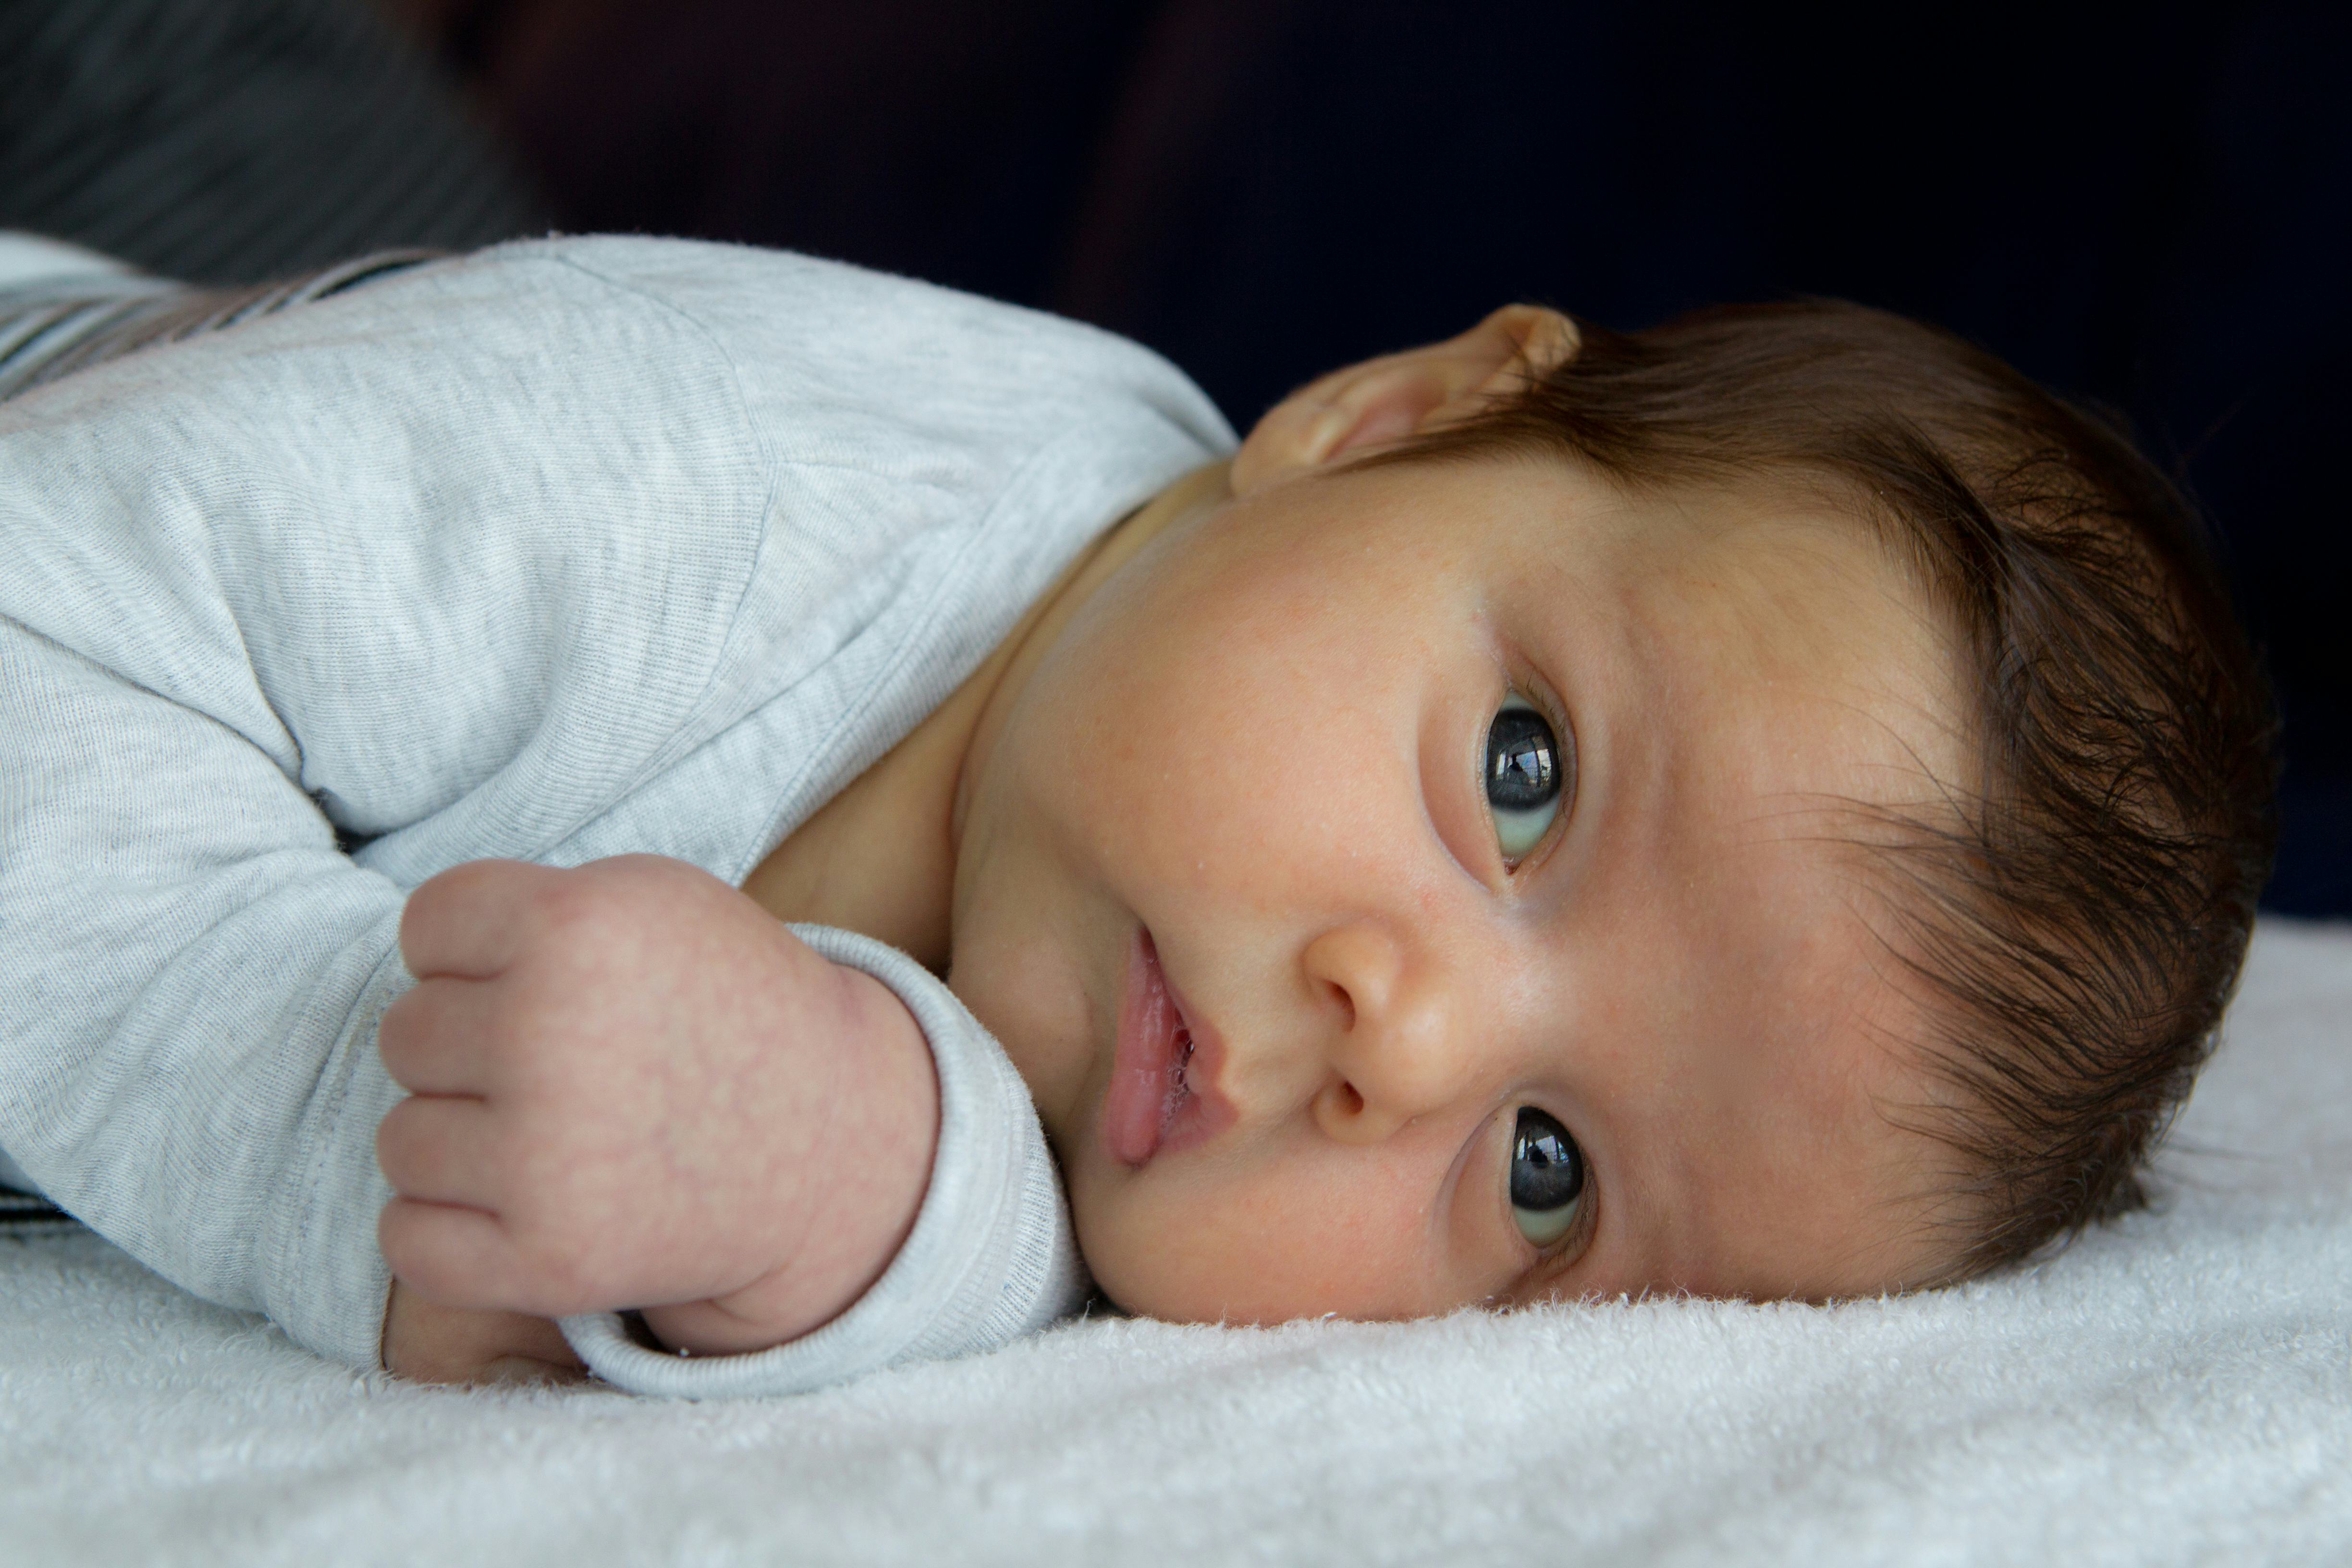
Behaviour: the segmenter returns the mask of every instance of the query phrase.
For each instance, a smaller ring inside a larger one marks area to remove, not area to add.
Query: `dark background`
[[[0,223],[68,233],[179,276],[247,280],[379,244],[469,244],[551,226],[709,236],[833,255],[1083,317],[1143,340],[1193,374],[1241,428],[1291,385],[1344,361],[1454,332],[1505,300],[1531,298],[1625,329],[1702,302],[1822,292],[1881,304],[1953,327],[2066,394],[2118,409],[2210,514],[2285,710],[2282,859],[2267,901],[2283,911],[2352,916],[2352,542],[2344,503],[2352,306],[2352,5],[1926,6],[1853,12],[1682,1],[1622,5],[1486,0],[0,0]]]

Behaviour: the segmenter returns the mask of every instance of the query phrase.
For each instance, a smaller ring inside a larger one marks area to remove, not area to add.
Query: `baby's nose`
[[[1307,944],[1302,964],[1322,1013],[1330,1079],[1316,1097],[1316,1115],[1328,1134],[1350,1142],[1375,1142],[1413,1120],[1444,1108],[1462,1093],[1474,1068],[1464,1008],[1447,973],[1406,951],[1388,932],[1370,922],[1353,922],[1326,931]]]

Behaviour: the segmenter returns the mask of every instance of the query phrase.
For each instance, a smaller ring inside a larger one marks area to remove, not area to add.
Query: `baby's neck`
[[[887,753],[800,826],[746,877],[742,890],[782,921],[814,922],[856,931],[896,946],[942,974],[950,963],[960,794],[968,768],[982,765],[991,739],[1032,667],[1086,599],[1149,539],[1182,512],[1225,493],[1223,464],[1185,477],[1105,531],[1078,556],[974,672],[938,708]]]

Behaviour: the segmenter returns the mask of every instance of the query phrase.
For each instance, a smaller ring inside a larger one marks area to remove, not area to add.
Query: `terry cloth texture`
[[[795,1399],[695,1403],[625,1398],[598,1388],[454,1393],[351,1373],[311,1358],[257,1319],[202,1304],[86,1235],[0,1245],[0,1558],[28,1563],[471,1564],[589,1568],[648,1563],[1117,1567],[1163,1563],[1803,1565],[2315,1564],[2352,1562],[2352,930],[2271,925],[2261,933],[2225,1040],[2160,1163],[2163,1201],[2040,1265],[1938,1293],[1822,1307],[1680,1300],[1572,1305],[1383,1327],[1313,1321],[1266,1331],[1082,1320],[986,1355],[907,1366]]]
[[[266,1312],[299,1342],[352,1366],[374,1366],[388,1279],[373,1234],[388,1190],[373,1161],[373,1131],[398,1094],[374,1051],[375,1020],[409,983],[395,941],[405,892],[448,865],[494,856],[566,867],[628,851],[672,855],[736,885],[784,836],[942,701],[1100,529],[1233,443],[1214,408],[1166,362],[1108,333],[945,290],[785,254],[687,242],[612,238],[516,243],[93,366],[0,405],[0,1146],[44,1194],[159,1273],[215,1303]],[[904,1357],[975,1349],[1069,1306],[1078,1274],[1044,1136],[998,1048],[934,976],[867,956],[926,1025],[948,1093],[933,1182],[914,1237],[930,1243],[877,1287],[952,1288],[953,1299],[861,1304],[824,1342],[847,1359],[777,1355],[765,1384],[725,1357],[666,1367],[719,1393],[811,1384]],[[941,1237],[930,1201],[993,1233]]]

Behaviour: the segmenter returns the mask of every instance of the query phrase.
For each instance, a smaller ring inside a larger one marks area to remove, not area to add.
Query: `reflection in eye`
[[[1542,1111],[1528,1106],[1517,1112],[1508,1184],[1514,1218],[1522,1235],[1535,1247],[1547,1247],[1569,1233],[1580,1214],[1586,1181],[1583,1158],[1573,1140],[1555,1119]]]
[[[1484,784],[1504,859],[1514,864],[1536,847],[1557,817],[1573,759],[1563,759],[1551,727],[1540,712],[1515,693],[1507,699],[1491,723],[1487,739]]]

